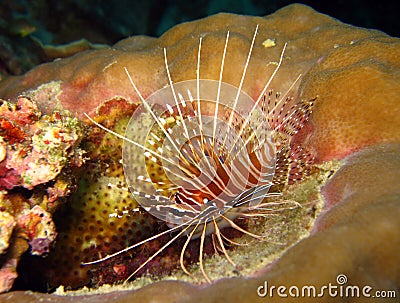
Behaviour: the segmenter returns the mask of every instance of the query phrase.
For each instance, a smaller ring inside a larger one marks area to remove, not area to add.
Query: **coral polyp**
[[[291,96],[300,75],[286,92],[274,94],[270,86],[283,62],[286,43],[272,73],[258,97],[254,100],[245,93],[242,88],[257,35],[258,26],[254,32],[238,88],[223,82],[223,72],[230,35],[228,31],[221,55],[220,75],[218,81],[202,79],[200,73],[202,37],[199,43],[196,79],[174,83],[169,70],[167,49],[163,48],[168,85],[145,99],[136,85],[129,70],[125,70],[134,90],[143,102],[135,111],[129,122],[124,136],[103,126],[86,115],[96,125],[124,141],[123,160],[126,182],[131,192],[142,208],[167,223],[170,228],[153,236],[133,244],[117,252],[84,264],[89,265],[109,261],[125,253],[171,234],[171,238],[163,244],[128,275],[129,279],[150,263],[177,240],[187,236],[181,249],[179,262],[183,270],[191,276],[185,264],[186,249],[191,241],[199,237],[198,259],[203,276],[206,281],[211,281],[203,264],[206,236],[211,235],[214,249],[221,252],[231,264],[236,267],[227,250],[227,243],[236,243],[223,234],[222,228],[229,227],[254,239],[261,240],[266,237],[265,233],[255,234],[237,224],[237,220],[245,218],[249,219],[268,217],[283,211],[297,208],[299,204],[282,196],[282,191],[288,184],[301,180],[307,173],[305,167],[312,162],[312,156],[300,145],[293,146],[291,139],[303,126],[309,117],[314,100],[300,102]],[[281,190],[271,192],[271,188]]]
[[[83,170],[78,173],[77,190],[69,202],[55,216],[55,220],[59,233],[55,246],[51,254],[43,261],[50,265],[43,273],[46,282],[51,286],[65,285],[72,288],[76,288],[88,285],[100,285],[126,278],[122,268],[125,264],[112,264],[108,267],[98,268],[81,267],[82,258],[89,260],[107,254],[112,253],[132,243],[150,235],[154,228],[155,220],[144,211],[137,208],[138,204],[132,197],[127,189],[123,177],[122,167],[118,160],[121,156],[122,143],[116,144],[109,134],[99,137],[96,132],[92,132],[87,141],[88,157],[90,157]],[[119,132],[126,124],[126,118],[119,116],[115,128]],[[35,268],[40,271],[43,265],[40,261]],[[90,146],[92,144],[100,144],[94,151]],[[103,159],[106,154],[108,159]]]

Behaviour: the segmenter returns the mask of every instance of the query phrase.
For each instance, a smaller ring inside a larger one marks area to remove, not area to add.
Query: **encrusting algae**
[[[83,128],[77,118],[55,112],[49,115],[43,115],[38,108],[36,102],[24,96],[20,96],[15,104],[2,100],[0,108],[0,115],[2,146],[3,155],[0,164],[0,187],[1,191],[0,200],[0,205],[2,221],[1,230],[1,238],[4,263],[0,271],[0,275],[2,282],[0,290],[4,291],[9,290],[17,276],[17,267],[20,257],[28,248],[31,255],[44,256],[48,254],[56,238],[57,233],[52,216],[58,207],[62,204],[73,189],[74,183],[70,171],[84,164],[84,151],[78,147],[83,135]]]

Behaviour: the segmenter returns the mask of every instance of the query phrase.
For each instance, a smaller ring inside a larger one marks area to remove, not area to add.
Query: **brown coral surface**
[[[300,286],[313,285],[317,288],[336,282],[337,275],[344,274],[348,279],[348,285],[371,286],[373,290],[395,290],[398,298],[400,263],[398,251],[400,244],[399,225],[400,203],[398,180],[400,147],[397,143],[400,138],[400,72],[398,60],[400,56],[400,40],[378,31],[353,27],[316,12],[304,5],[291,5],[265,18],[222,14],[176,26],[158,39],[143,37],[128,38],[107,49],[83,52],[72,57],[39,66],[21,77],[10,78],[0,82],[0,97],[14,99],[23,92],[36,100],[41,111],[45,113],[53,109],[67,109],[81,119],[86,112],[101,119],[115,115],[115,106],[125,108],[140,102],[124,73],[123,66],[130,71],[145,98],[168,83],[161,49],[166,46],[172,78],[174,82],[195,78],[199,36],[203,36],[201,78],[218,79],[221,55],[227,30],[231,33],[224,74],[224,81],[238,86],[253,32],[258,23],[259,31],[243,88],[251,97],[257,97],[272,72],[284,44],[288,43],[283,64],[270,87],[284,92],[300,73],[305,74],[298,87],[299,98],[310,99],[317,97],[310,123],[296,137],[297,142],[305,142],[319,164],[328,165],[334,159],[343,161],[343,165],[324,186],[321,193],[326,206],[314,229],[313,234],[288,250],[284,256],[251,278],[237,278],[223,279],[207,287],[197,288],[182,282],[160,282],[136,291],[78,297],[82,302],[98,300],[121,302],[137,299],[156,302],[175,301],[215,302],[219,301],[264,302],[268,299],[257,295],[257,289],[267,281],[271,285]],[[72,298],[17,292],[0,296],[0,300],[12,300],[32,302],[44,298],[56,302],[69,302]],[[286,302],[297,299],[276,296],[270,300]],[[325,295],[320,302],[331,302],[338,299]],[[351,300],[362,302],[372,299],[360,296]],[[174,292],[169,292],[172,283]],[[262,42],[275,41],[269,44]]]

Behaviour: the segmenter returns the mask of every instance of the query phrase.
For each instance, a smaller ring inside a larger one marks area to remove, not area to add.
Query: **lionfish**
[[[210,281],[203,264],[204,239],[211,234],[230,263],[235,266],[226,249],[224,240],[228,240],[220,230],[228,226],[259,240],[265,236],[254,234],[235,223],[235,218],[265,216],[271,212],[271,203],[266,200],[282,194],[269,191],[273,185],[282,186],[301,178],[306,173],[307,165],[313,158],[301,146],[291,147],[291,139],[303,126],[311,113],[314,100],[297,102],[289,93],[299,79],[300,74],[285,94],[273,93],[269,86],[282,64],[287,43],[283,47],[279,61],[256,101],[241,90],[242,88],[258,31],[256,26],[239,85],[236,87],[222,81],[225,60],[230,32],[227,32],[218,81],[200,78],[202,36],[199,41],[197,60],[196,79],[173,83],[169,69],[166,47],[164,53],[165,66],[169,84],[145,99],[125,66],[124,70],[132,86],[142,103],[130,119],[124,136],[104,127],[85,114],[90,121],[102,129],[124,140],[122,160],[126,181],[133,196],[146,211],[167,223],[169,229],[155,235],[115,253],[83,265],[95,264],[107,260],[169,233],[176,232],[174,236],[143,263],[129,276],[128,280],[182,235],[187,237],[180,254],[180,265],[184,272],[191,275],[184,264],[184,253],[190,241],[200,237],[199,258],[200,268],[205,280]],[[132,159],[138,155],[142,155],[143,165],[137,165]],[[286,207],[284,200],[281,207]],[[290,208],[294,203],[287,203]]]

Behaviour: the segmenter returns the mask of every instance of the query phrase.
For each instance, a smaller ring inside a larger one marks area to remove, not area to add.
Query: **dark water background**
[[[336,18],[346,23],[362,27],[378,29],[390,35],[400,37],[399,1],[389,0],[372,1],[368,0],[323,0],[319,1],[313,0],[298,1],[282,0],[121,0],[117,1],[103,0],[0,0],[0,76],[15,75],[22,74],[36,65],[54,59],[44,57],[40,45],[55,45],[64,44],[84,38],[93,43],[113,44],[123,38],[132,35],[142,35],[159,36],[176,24],[183,22],[197,19],[220,12],[229,12],[241,14],[262,16],[270,14],[285,6],[296,2],[306,4],[318,11]]]

